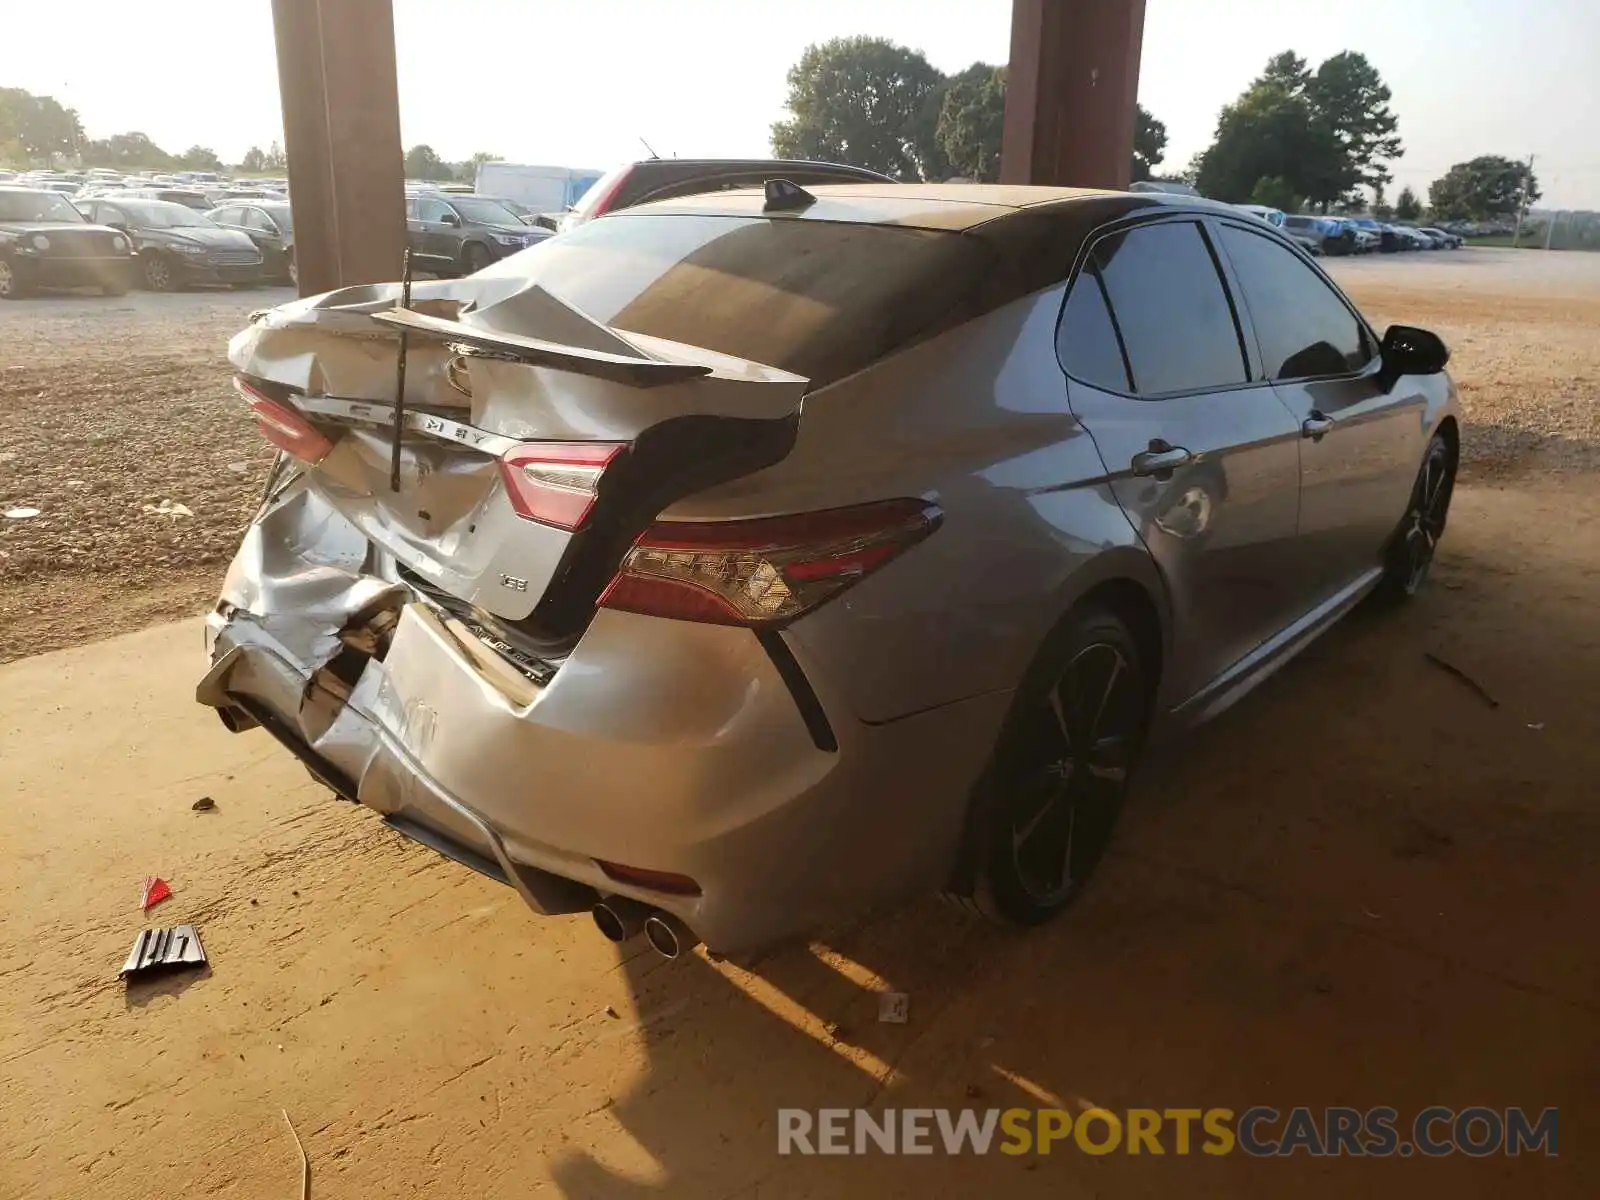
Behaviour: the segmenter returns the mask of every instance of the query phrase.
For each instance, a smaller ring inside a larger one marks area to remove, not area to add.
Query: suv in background
[[[424,192],[406,195],[408,243],[416,269],[442,275],[472,274],[492,263],[553,236],[550,230],[531,227],[497,200],[471,195]]]
[[[693,194],[762,186],[770,179],[781,178],[802,187],[855,182],[890,183],[897,181],[879,173],[848,165],[798,160],[649,159],[622,165],[597,180],[570,211],[559,219],[559,228],[564,231],[610,212],[653,201]]]
[[[298,277],[294,253],[294,233],[291,205],[281,198],[223,203],[207,214],[212,221],[225,228],[237,230],[249,238],[262,253],[264,273],[269,279],[298,285]]]

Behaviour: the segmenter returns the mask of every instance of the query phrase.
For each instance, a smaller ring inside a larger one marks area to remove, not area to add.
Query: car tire
[[[0,301],[24,298],[30,290],[22,277],[21,273],[9,259],[0,258]]]
[[[1378,586],[1379,593],[1391,601],[1403,601],[1415,595],[1427,578],[1439,540],[1444,532],[1453,491],[1457,456],[1451,442],[1437,432],[1430,440],[1417,475],[1406,513],[1392,537],[1385,555],[1383,575]]]
[[[141,266],[142,281],[146,289],[155,292],[172,292],[178,287],[178,267],[168,256],[161,254],[153,254],[143,259]]]
[[[1147,727],[1153,700],[1153,683],[1138,639],[1123,618],[1100,607],[1074,611],[1052,634],[1024,678],[972,802],[967,845],[970,885],[948,889],[947,896],[961,906],[1003,924],[1035,926],[1053,917],[1076,899],[1109,843]]]
[[[490,265],[493,261],[493,257],[487,248],[478,242],[469,242],[463,247],[462,256],[462,266],[463,274],[468,275],[474,274]]]

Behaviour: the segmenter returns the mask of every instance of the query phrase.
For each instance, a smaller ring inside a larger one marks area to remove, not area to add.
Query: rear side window
[[[619,329],[683,342],[794,372],[818,387],[856,371],[912,343],[976,317],[991,307],[982,287],[996,268],[997,252],[978,237],[894,226],[718,215],[664,214],[625,211],[585,224],[489,267],[480,278],[513,278],[540,285],[564,301]]]
[[[1264,368],[1269,378],[1280,381],[1344,374],[1361,370],[1373,357],[1367,330],[1330,286],[1294,253],[1263,236],[1225,224],[1221,234],[1222,243],[1236,273],[1260,346]]]
[[[1135,391],[1142,395],[1157,395],[1238,385],[1248,379],[1238,329],[1215,262],[1198,223],[1170,222],[1141,227],[1098,240],[1091,255],[1104,284],[1127,355]]]
[[[1081,271],[1070,292],[1058,331],[1058,353],[1063,367],[1072,377],[1097,387],[1122,392],[1132,391],[1119,339],[1111,318],[1102,280],[1092,262]]]

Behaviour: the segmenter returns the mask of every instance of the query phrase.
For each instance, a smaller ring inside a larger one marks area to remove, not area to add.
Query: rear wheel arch
[[[1059,645],[1081,621],[1097,614],[1108,614],[1122,622],[1135,637],[1154,715],[1163,663],[1167,659],[1165,606],[1160,601],[1159,579],[1140,580],[1145,571],[1108,574],[1069,599],[1053,624],[1040,640],[1018,682],[1012,708],[1001,727],[992,756],[999,751],[1024,696],[1039,687],[1041,675],[1048,673]],[[943,890],[944,897],[961,909],[988,916],[975,899],[989,846],[993,796],[992,761],[972,789],[959,847]],[[1153,575],[1155,566],[1141,557],[1148,570]]]
[[[1445,440],[1450,450],[1453,467],[1459,465],[1460,451],[1460,436],[1458,423],[1454,415],[1447,415],[1439,424],[1435,432]]]

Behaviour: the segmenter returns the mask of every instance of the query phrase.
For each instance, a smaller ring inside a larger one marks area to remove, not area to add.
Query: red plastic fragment
[[[145,878],[141,906],[143,911],[147,911],[156,905],[172,896],[172,891],[169,885],[159,877],[150,876]]]

